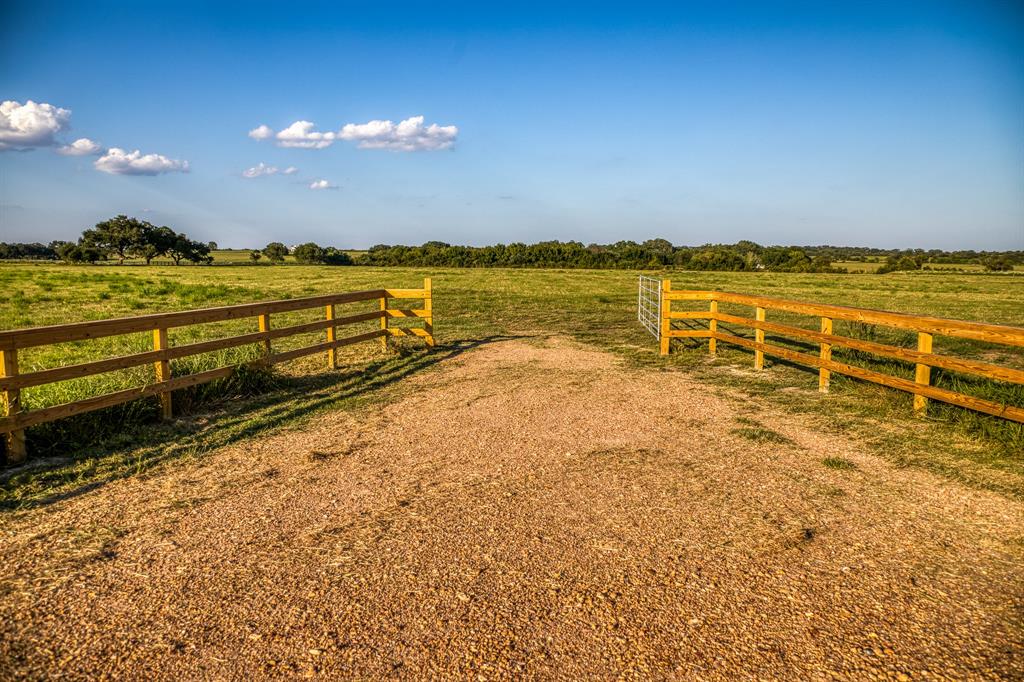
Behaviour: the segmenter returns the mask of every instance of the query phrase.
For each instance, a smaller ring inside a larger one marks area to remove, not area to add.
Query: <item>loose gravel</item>
[[[744,403],[676,372],[624,369],[613,356],[556,338],[496,342],[465,353],[413,379],[398,401],[353,413],[330,412],[302,431],[287,431],[117,482],[40,509],[6,515],[0,552],[0,674],[3,678],[238,679],[289,677],[769,678],[986,679],[1024,678],[1024,504],[923,472],[896,468],[853,442],[812,431],[795,417]],[[783,438],[751,439],[744,434],[762,426]]]

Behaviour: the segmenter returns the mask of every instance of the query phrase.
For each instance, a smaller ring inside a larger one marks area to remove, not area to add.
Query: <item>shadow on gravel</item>
[[[130,450],[124,445],[87,447],[71,457],[40,459],[4,473],[0,483],[0,510],[27,509],[44,506],[90,492],[112,481],[142,472],[162,462],[188,456],[198,456],[215,449],[266,434],[324,409],[354,407],[385,398],[381,392],[394,384],[483,345],[529,337],[525,335],[494,335],[476,339],[463,339],[423,350],[398,352],[361,366],[301,377],[280,377],[273,392],[241,399],[231,398],[206,405],[204,411],[187,414],[168,423],[144,424],[132,427],[118,440],[131,443]],[[61,492],[47,494],[50,489]]]

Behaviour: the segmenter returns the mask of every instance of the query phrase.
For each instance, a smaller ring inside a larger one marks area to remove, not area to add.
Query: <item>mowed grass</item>
[[[28,433],[34,454],[62,458],[55,468],[16,475],[5,483],[5,504],[16,506],[65,488],[144,469],[159,461],[203,453],[206,449],[273,429],[295,426],[323,410],[349,407],[399,394],[404,376],[429,369],[437,360],[496,337],[564,334],[615,352],[640,371],[686,371],[736,401],[739,408],[774,405],[818,421],[822,429],[867,441],[878,453],[901,465],[918,466],[994,490],[1024,497],[1024,434],[1018,424],[934,403],[927,421],[912,418],[910,395],[833,375],[832,393],[817,394],[817,374],[768,359],[766,372],[753,372],[750,352],[722,344],[715,359],[708,356],[705,343],[678,343],[668,359],[657,355],[657,343],[635,322],[636,272],[497,269],[421,269],[307,266],[247,267],[78,267],[50,264],[1,264],[0,287],[9,295],[0,302],[0,329],[15,328],[383,287],[420,287],[424,276],[433,277],[435,330],[440,347],[429,353],[412,342],[385,356],[375,341],[344,349],[342,370],[327,372],[319,355],[284,365],[275,376],[253,371],[231,381],[176,395],[176,411],[184,417],[168,425],[156,422],[156,401],[147,400],[33,429]],[[845,275],[761,273],[702,273],[673,271],[660,274],[678,288],[715,289],[1014,325],[1024,324],[1024,276],[920,273]],[[152,343],[147,333],[27,350],[20,355],[23,372],[146,350]],[[152,368],[142,368],[23,391],[23,403],[31,410],[152,381]],[[1024,351],[936,336],[936,350],[1024,368]],[[1022,387],[934,372],[937,384],[1024,407]],[[255,319],[171,330],[171,342],[177,344],[255,331]],[[259,350],[251,346],[178,361],[172,370],[179,374],[253,358]],[[836,333],[913,346],[913,333],[836,322]],[[835,358],[911,378],[913,366],[835,349]],[[273,316],[273,327],[319,318],[321,310]],[[282,351],[321,341],[322,332],[273,342]],[[818,319],[769,312],[770,319],[816,330]],[[344,307],[338,315],[374,308],[370,302]],[[817,349],[769,337],[769,341],[810,352]],[[722,306],[723,311],[751,316],[749,308]],[[374,328],[372,322],[340,332],[354,334]],[[748,336],[751,330],[727,329]]]

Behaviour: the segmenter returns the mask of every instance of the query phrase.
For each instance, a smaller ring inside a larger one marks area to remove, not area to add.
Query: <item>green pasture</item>
[[[315,411],[365,403],[401,391],[401,377],[428,369],[437,359],[501,337],[564,334],[615,352],[639,371],[685,371],[737,399],[738,405],[775,404],[820,421],[821,427],[873,442],[881,454],[901,463],[921,466],[996,489],[1024,496],[1024,434],[1018,424],[934,404],[928,420],[912,419],[909,395],[834,376],[830,395],[818,395],[816,374],[771,361],[766,372],[753,373],[750,352],[721,344],[717,358],[709,358],[705,344],[679,342],[670,358],[657,356],[657,344],[636,321],[636,272],[603,270],[425,269],[306,266],[271,267],[77,266],[38,263],[0,264],[0,329],[7,329],[385,287],[419,288],[425,275],[433,278],[435,333],[440,347],[428,353],[412,341],[385,356],[375,342],[343,349],[344,369],[327,373],[324,357],[310,357],[285,365],[272,377],[254,372],[232,381],[175,396],[182,418],[169,425],[156,422],[155,402],[146,401],[29,430],[30,449],[39,456],[59,458],[58,474],[18,474],[5,483],[10,500],[34,499],[51,488],[164,459],[169,448],[202,449],[269,429],[298,424]],[[715,289],[1013,325],[1024,325],[1024,276],[955,273],[823,274],[685,272],[646,273],[672,279],[673,288]],[[25,350],[20,357],[22,372],[151,349],[148,333]],[[152,381],[151,367],[140,368],[23,391],[23,404],[30,410]],[[935,372],[938,385],[1024,407],[1022,387]],[[937,336],[935,349],[1024,369],[1023,351]],[[171,330],[172,345],[254,331],[255,319]],[[178,375],[256,357],[254,346],[180,360],[172,369]],[[836,333],[913,346],[913,334],[837,322]],[[912,366],[836,349],[836,359],[912,378]],[[273,327],[319,318],[320,310],[273,316]],[[322,333],[274,341],[276,348],[287,349],[322,341]],[[818,319],[770,313],[770,319],[817,329]],[[339,310],[339,315],[374,308],[369,301]],[[352,334],[373,328],[373,322],[350,328]],[[247,251],[220,252],[237,258],[248,259]],[[749,309],[722,307],[723,311],[749,315]]]

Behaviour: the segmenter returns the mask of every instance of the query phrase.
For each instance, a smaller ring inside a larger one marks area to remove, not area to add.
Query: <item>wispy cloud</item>
[[[56,142],[54,136],[70,126],[71,111],[45,103],[38,103],[28,99],[24,105],[17,101],[9,100],[0,103],[0,150],[11,149],[23,149],[53,146]]]
[[[96,142],[87,138],[80,138],[69,144],[57,148],[57,153],[68,156],[87,156],[101,153],[102,147]]]
[[[173,172],[182,172],[187,173],[189,169],[189,162],[172,159],[160,154],[148,154],[144,155],[138,150],[130,152],[116,147],[110,149],[101,157],[94,162],[94,167],[98,170],[109,174],[126,175],[142,175],[153,176]]]
[[[314,190],[318,190],[337,189],[338,186],[330,183],[324,179],[319,179],[314,181],[309,185],[309,189]]]
[[[242,176],[246,178],[254,178],[272,175],[279,173],[279,169],[274,166],[270,166],[260,161],[256,166],[250,167],[242,172]]]
[[[436,151],[452,148],[458,136],[458,127],[453,125],[442,126],[435,124],[425,125],[423,116],[414,116],[396,123],[390,120],[375,120],[359,124],[353,123],[345,124],[338,132],[317,130],[313,122],[304,120],[296,121],[289,126],[275,133],[269,126],[262,125],[250,131],[248,136],[257,140],[274,139],[277,146],[289,148],[322,149],[331,146],[338,140],[353,141],[360,149],[382,149],[407,152],[416,151]]]

